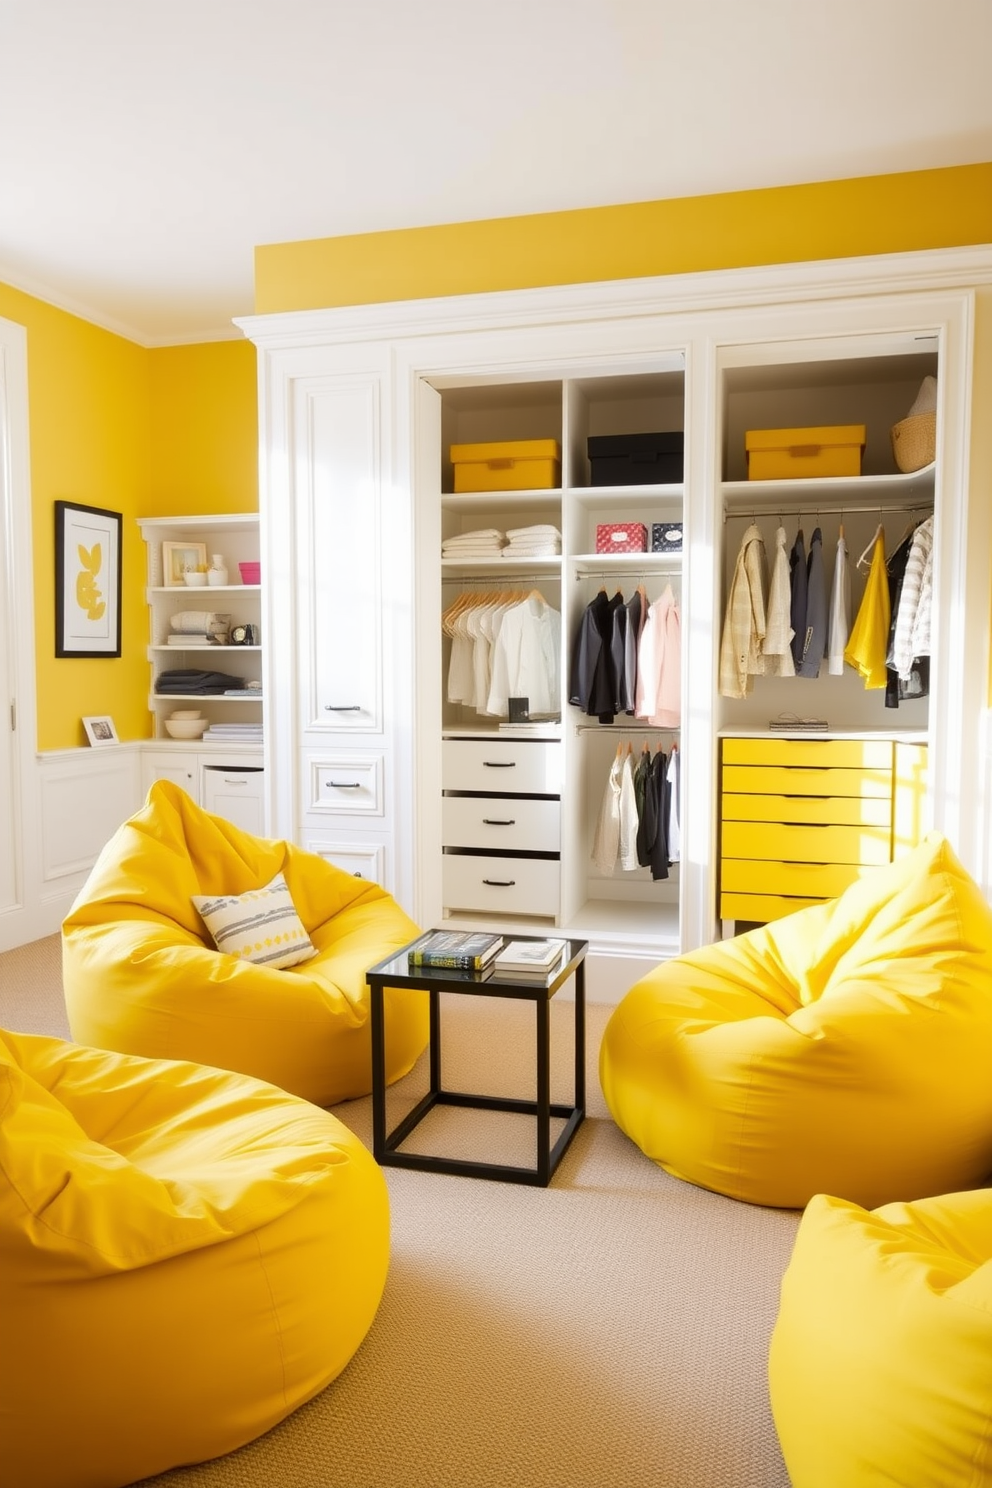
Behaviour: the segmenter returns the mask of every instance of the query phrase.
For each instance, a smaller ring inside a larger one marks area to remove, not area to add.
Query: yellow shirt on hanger
[[[862,601],[844,651],[844,660],[864,677],[865,689],[880,689],[886,686],[886,658],[891,618],[891,612],[883,530],[880,526],[876,534],[870,568]]]

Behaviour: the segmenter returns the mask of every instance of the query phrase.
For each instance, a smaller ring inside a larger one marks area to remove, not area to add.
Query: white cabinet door
[[[304,732],[365,733],[382,731],[381,595],[380,534],[381,490],[379,453],[380,377],[372,375],[334,379],[301,379],[295,383],[295,496],[297,507],[297,541],[296,564],[300,675],[299,704]]]
[[[257,836],[263,835],[263,769],[235,768],[207,764],[202,770],[202,803],[205,810],[223,818],[242,830]]]
[[[196,801],[198,800],[198,759],[194,752],[183,753],[176,751],[158,751],[143,749],[141,755],[142,789],[145,794],[156,780],[168,780],[179,786]]]

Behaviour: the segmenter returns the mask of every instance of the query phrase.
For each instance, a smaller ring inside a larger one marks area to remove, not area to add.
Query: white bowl
[[[187,586],[194,587],[205,587],[207,584],[207,573],[203,572],[187,571],[185,575],[185,582]]]
[[[200,710],[174,710],[168,717],[173,720],[200,720],[203,716]]]
[[[170,718],[165,720],[165,729],[171,737],[178,739],[199,739],[206,729],[208,721],[204,719],[176,719]]]

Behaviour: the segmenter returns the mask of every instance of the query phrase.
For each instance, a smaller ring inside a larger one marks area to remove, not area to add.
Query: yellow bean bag
[[[230,1451],[266,1431],[325,1387],[348,1363],[373,1321],[388,1271],[389,1200],[382,1174],[363,1144],[332,1115],[261,1081],[192,1064],[142,1059],[0,1030],[0,1481],[15,1488],[111,1488]]]
[[[103,850],[62,927],[64,989],[70,1029],[76,1042],[149,1057],[184,1059],[250,1074],[326,1107],[371,1090],[370,1005],[365,970],[414,938],[419,930],[387,892],[290,843],[257,838],[198,808],[177,785],[160,781],[151,787],[144,807],[120,828]],[[251,963],[216,949],[192,897],[242,893],[259,888],[283,873],[297,913],[319,954],[284,970]],[[427,1044],[429,1000],[424,992],[387,989],[384,999],[388,1081],[406,1074]]]
[[[783,1281],[780,1310],[771,1341],[769,1375],[772,1410],[793,1488],[878,1488],[887,1484],[912,1488],[989,1488],[992,1483],[992,1191],[984,1189],[867,1211],[839,1198],[814,1197],[801,1221],[793,1256]]]
[[[610,1111],[623,1131],[667,1172],[728,1196],[764,1205],[801,1208],[816,1192],[838,1193],[868,1207],[976,1186],[992,1172],[992,911],[943,838],[933,833],[912,853],[867,875],[837,899],[662,964],[629,991],[611,1016],[601,1047],[600,1078]]]

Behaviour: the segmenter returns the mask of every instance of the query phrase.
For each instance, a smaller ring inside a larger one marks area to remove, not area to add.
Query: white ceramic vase
[[[212,586],[226,586],[229,581],[227,568],[223,556],[219,554],[212,554],[211,559],[211,565],[207,573],[208,584]]]

